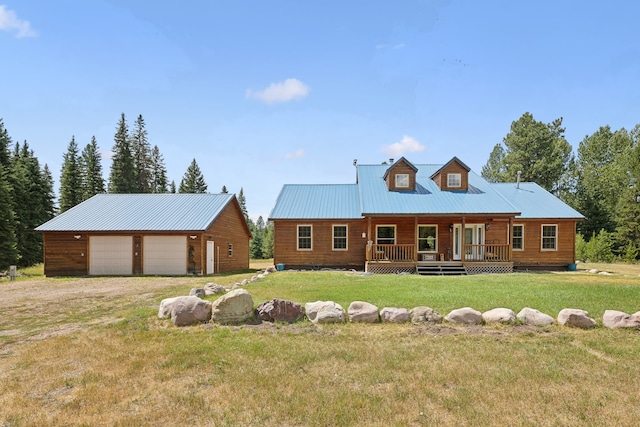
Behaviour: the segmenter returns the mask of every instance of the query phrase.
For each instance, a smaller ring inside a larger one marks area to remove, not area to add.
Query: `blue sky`
[[[331,1],[223,1],[185,0],[178,2],[139,0],[0,0],[0,116],[14,141],[27,141],[41,162],[47,163],[58,181],[62,157],[73,134],[82,149],[94,134],[103,153],[104,178],[108,177],[115,127],[122,112],[131,126],[139,113],[145,118],[151,144],[160,146],[171,178],[178,184],[192,159],[196,158],[211,192],[218,192],[223,185],[236,194],[243,187],[251,217],[267,217],[284,183],[354,183],[353,159],[361,163],[377,163],[403,155],[414,163],[444,163],[456,155],[479,174],[493,147],[508,133],[510,124],[528,110],[539,121],[549,122],[563,116],[567,140],[576,148],[582,139],[604,125],[630,129],[640,122],[640,37],[637,30],[640,3],[631,1]]]

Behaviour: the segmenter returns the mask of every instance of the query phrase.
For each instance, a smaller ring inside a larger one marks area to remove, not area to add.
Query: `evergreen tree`
[[[223,184],[221,191],[222,194],[228,194],[228,190],[226,186],[224,185]]]
[[[249,222],[249,218],[247,209],[246,204],[246,199],[244,195],[243,188],[241,187],[238,197],[238,201],[240,205],[241,209],[246,221]]]
[[[134,161],[129,140],[128,129],[124,113],[122,113],[114,138],[114,145],[112,149],[112,162],[109,179],[108,189],[110,193],[135,193],[137,190],[136,179],[134,167]]]
[[[512,182],[517,178],[517,171],[521,171],[521,180],[526,181],[533,181],[549,191],[556,194],[560,191],[560,185],[563,176],[566,172],[571,159],[571,146],[564,137],[564,130],[561,117],[548,124],[536,121],[531,114],[527,112],[519,119],[511,124],[510,132],[503,138],[504,150],[494,148],[488,161],[482,169],[482,175],[491,181]]]
[[[16,226],[11,195],[11,189],[10,184],[7,178],[7,173],[5,165],[0,163],[0,270],[6,270],[11,265],[16,265],[18,260],[17,239],[15,233]],[[2,133],[2,123],[0,120],[0,140],[3,138]],[[8,162],[8,155],[6,160],[0,160]],[[3,151],[1,146],[0,151]]]
[[[92,136],[90,143],[86,145],[81,155],[82,187],[82,199],[86,200],[97,194],[105,193],[105,184],[102,171],[101,156],[95,136]]]
[[[169,192],[172,194],[175,194],[176,192],[176,185],[174,180],[172,180],[170,186]]]
[[[637,258],[637,251],[640,246],[640,125],[637,125],[630,135],[633,147],[630,151],[630,155],[626,157],[627,161],[627,183],[624,187],[621,192],[616,211],[617,228],[616,229],[616,240],[621,252],[627,261]]]
[[[55,199],[54,182],[52,174],[47,164],[45,164],[42,171],[42,205],[43,223],[53,218],[56,214]]]
[[[164,159],[157,145],[155,145],[151,152],[150,164],[151,168],[150,185],[152,193],[166,193],[168,184],[167,173]]]
[[[61,213],[75,206],[83,201],[83,189],[82,174],[80,164],[80,160],[78,152],[78,147],[73,136],[63,157],[63,162],[61,170],[60,183],[60,211]]]
[[[180,184],[179,189],[179,193],[206,193],[207,189],[207,185],[196,161],[194,157],[191,163],[184,175]]]
[[[264,229],[265,225],[262,216],[259,217],[255,224],[254,224],[252,220],[249,220],[249,224],[250,230],[252,234],[252,238],[250,241],[250,259],[264,259],[263,248],[264,244],[263,237]]]
[[[142,115],[139,115],[135,123],[131,136],[131,147],[133,159],[135,175],[136,189],[137,193],[147,193],[152,192],[151,183],[152,178],[151,151],[150,145],[148,141],[148,135]]]
[[[263,239],[262,248],[262,254],[264,259],[268,259],[273,258],[274,254],[274,232],[273,223],[268,222],[262,233],[262,241]]]
[[[12,142],[5,127],[2,119],[0,117],[0,165],[4,166],[5,168],[9,168],[10,160],[10,155],[9,148]]]

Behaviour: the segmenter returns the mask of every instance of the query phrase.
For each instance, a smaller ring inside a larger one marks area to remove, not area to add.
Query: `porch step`
[[[423,275],[467,275],[467,272],[465,266],[461,264],[431,264],[429,265],[417,265],[416,270],[418,274]]]

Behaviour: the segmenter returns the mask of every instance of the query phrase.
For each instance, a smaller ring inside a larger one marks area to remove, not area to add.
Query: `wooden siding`
[[[400,161],[389,170],[386,178],[387,188],[391,191],[414,191],[416,188],[416,170],[407,163],[403,161]],[[409,178],[409,187],[396,187],[396,174],[407,174]]]
[[[46,277],[61,276],[84,276],[88,274],[88,235],[83,233],[43,233],[44,251],[44,273]],[[79,239],[74,238],[75,235],[80,235]]]
[[[220,273],[249,269],[249,259],[250,255],[249,248],[250,232],[247,225],[240,207],[236,199],[226,206],[211,226],[206,230],[202,239],[199,239],[199,245],[196,245],[195,257],[199,270],[206,274],[214,273],[206,271],[206,241],[213,240],[215,253],[214,264],[215,273]],[[233,252],[232,256],[228,256],[228,245],[233,244]]]
[[[524,226],[524,250],[514,250],[513,254],[514,266],[519,267],[566,267],[568,264],[575,263],[575,240],[576,220],[555,220],[551,219],[535,220],[519,220],[515,219],[514,224],[520,224]],[[542,250],[542,224],[557,225],[557,250]]]
[[[274,225],[274,264],[282,263],[287,268],[302,268],[309,269],[317,267],[348,268],[364,269],[367,237],[362,238],[362,233],[366,232],[366,223],[362,220],[303,220],[297,221],[275,220]],[[297,226],[299,225],[312,225],[312,250],[297,250]],[[347,250],[333,250],[333,225],[347,225],[348,231]]]
[[[436,174],[433,179],[440,189],[444,191],[464,191],[468,190],[468,172],[466,168],[458,163],[457,161],[453,161],[447,165]],[[447,175],[451,173],[459,173],[461,176],[461,187],[448,187],[448,182]]]

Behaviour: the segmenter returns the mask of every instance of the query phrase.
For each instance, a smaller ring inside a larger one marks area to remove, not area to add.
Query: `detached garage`
[[[46,276],[123,275],[167,275],[210,274],[241,270],[249,267],[249,242],[251,235],[243,214],[235,195],[225,194],[101,194],[93,197],[40,226],[35,230],[43,233],[44,247],[44,268]]]

